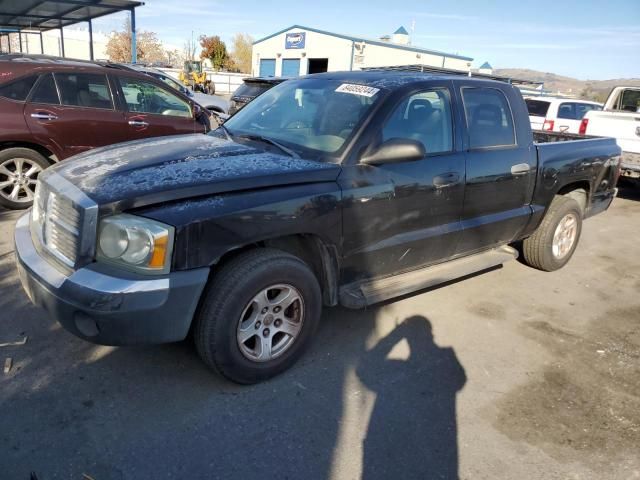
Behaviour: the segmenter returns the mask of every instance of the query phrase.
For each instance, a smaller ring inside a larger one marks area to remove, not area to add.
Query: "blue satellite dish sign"
[[[292,33],[287,33],[285,40],[285,49],[301,49],[305,48],[305,42],[306,32],[296,32]]]

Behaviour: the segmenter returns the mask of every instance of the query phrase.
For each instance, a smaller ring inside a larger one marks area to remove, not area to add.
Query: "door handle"
[[[129,120],[128,123],[129,125],[139,127],[146,127],[150,124],[146,122],[138,120]]]
[[[458,173],[453,172],[444,173],[433,177],[433,185],[437,188],[442,188],[452,186],[459,183],[460,177]]]
[[[520,163],[522,164],[517,164],[512,166],[511,169],[511,174],[514,175],[522,175],[528,173],[530,170],[530,165],[526,163]]]
[[[40,112],[36,113],[32,113],[30,116],[33,118],[43,120],[56,120],[58,117],[55,115],[49,113],[45,113]]]

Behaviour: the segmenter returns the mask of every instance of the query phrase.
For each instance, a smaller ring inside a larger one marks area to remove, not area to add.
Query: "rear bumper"
[[[126,275],[122,276],[100,271],[95,264],[82,268],[67,276],[60,272],[36,251],[29,229],[29,214],[18,219],[14,236],[18,270],[22,286],[33,303],[43,308],[66,329],[75,335],[90,342],[107,345],[119,345],[161,343],[183,340],[188,332],[203,289],[208,277],[209,269],[205,268],[181,272],[174,272],[164,276],[150,277]]]
[[[636,153],[628,152],[622,152],[621,171],[621,176],[636,178],[640,178],[640,154]]]

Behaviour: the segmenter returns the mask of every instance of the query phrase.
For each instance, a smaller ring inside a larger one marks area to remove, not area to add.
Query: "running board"
[[[465,276],[503,264],[518,257],[518,251],[508,245],[499,248],[468,256],[463,257],[432,266],[366,282],[359,282],[346,285],[340,289],[340,305],[349,308],[360,308],[454,280]]]

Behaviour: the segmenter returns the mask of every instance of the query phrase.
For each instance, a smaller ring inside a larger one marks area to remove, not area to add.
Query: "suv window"
[[[505,95],[500,90],[493,88],[462,88],[466,120],[469,133],[470,149],[480,148],[515,145],[515,134],[512,114]]]
[[[113,109],[113,104],[107,81],[106,75],[95,74],[71,73],[55,73],[55,79],[59,89],[63,105],[94,108]]]
[[[595,110],[602,110],[602,107],[597,105],[581,103],[571,102],[566,102],[561,104],[560,104],[557,117],[559,118],[575,120],[581,120],[588,111]]]
[[[383,142],[392,138],[404,138],[418,140],[423,144],[428,154],[447,152],[452,151],[452,123],[450,99],[448,91],[443,89],[438,89],[422,92],[412,95],[401,102],[387,121],[383,129],[382,136]]]
[[[31,103],[50,104],[55,104],[59,106],[60,102],[54,79],[52,74],[46,74],[41,79],[35,89],[30,101]]]
[[[260,95],[266,91],[273,87],[273,85],[268,83],[250,82],[246,82],[241,84],[234,93],[232,97],[249,97],[254,98]]]
[[[148,113],[182,117],[191,117],[192,115],[189,104],[185,101],[154,84],[137,78],[117,77],[124,95],[128,110],[132,112]]]
[[[34,75],[22,78],[1,86],[0,87],[0,96],[18,101],[24,101],[27,97],[38,77],[37,75]]]

